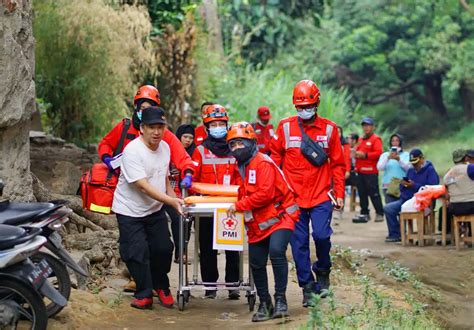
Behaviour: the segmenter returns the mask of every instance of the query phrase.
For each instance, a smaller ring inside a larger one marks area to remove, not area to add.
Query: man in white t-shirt
[[[143,110],[140,130],[141,136],[127,145],[123,152],[120,177],[114,196],[112,211],[116,213],[120,234],[119,243],[120,254],[136,284],[135,297],[130,306],[141,309],[151,309],[153,301],[153,290],[157,291],[160,304],[172,308],[174,301],[169,288],[168,274],[171,268],[173,245],[170,239],[167,218],[162,207],[164,203],[171,206],[182,214],[182,200],[178,199],[168,180],[168,171],[170,159],[170,147],[162,138],[166,125],[165,115],[163,109],[153,106]]]

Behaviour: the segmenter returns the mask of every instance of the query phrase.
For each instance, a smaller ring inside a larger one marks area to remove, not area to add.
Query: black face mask
[[[244,148],[240,148],[233,151],[232,150],[232,154],[239,164],[245,164],[250,160],[256,155],[258,151],[257,149],[256,142],[254,141],[247,140],[243,140],[245,146]]]

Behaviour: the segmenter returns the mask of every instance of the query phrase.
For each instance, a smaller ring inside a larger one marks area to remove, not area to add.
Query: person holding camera
[[[384,172],[382,178],[382,191],[384,195],[385,204],[398,200],[400,197],[400,192],[399,185],[402,178],[405,177],[407,172],[410,167],[409,160],[409,153],[404,151],[402,148],[403,140],[401,135],[395,133],[390,136],[389,143],[390,149],[382,154],[377,164],[377,169]]]
[[[296,265],[298,282],[303,291],[303,306],[308,307],[313,293],[319,294],[323,297],[327,295],[330,283],[329,276],[331,265],[330,255],[332,230],[331,223],[333,208],[343,208],[344,202],[346,165],[337,126],[334,122],[317,115],[317,111],[320,101],[320,92],[316,84],[310,80],[302,80],[295,85],[293,93],[293,101],[298,115],[281,120],[270,146],[271,157],[282,170],[296,196],[296,201],[301,211],[300,220],[295,225],[295,229],[290,241],[293,257]],[[311,231],[315,244],[317,261],[311,265],[309,236]],[[334,191],[332,204],[330,195],[331,187]],[[317,283],[314,277],[313,272],[317,275]]]

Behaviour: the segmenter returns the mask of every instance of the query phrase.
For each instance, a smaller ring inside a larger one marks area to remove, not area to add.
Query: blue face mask
[[[223,126],[225,127],[214,127],[209,129],[209,134],[213,137],[217,139],[220,139],[226,137],[227,133],[227,127]]]
[[[141,122],[142,118],[142,111],[140,110],[141,111],[137,111],[137,117]]]
[[[298,116],[303,120],[308,120],[312,118],[315,114],[316,110],[315,106],[314,108],[309,108],[299,111],[298,112]]]

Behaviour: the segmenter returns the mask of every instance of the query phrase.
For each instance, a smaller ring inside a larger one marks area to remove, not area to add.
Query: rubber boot
[[[311,303],[312,295],[314,292],[313,287],[314,289],[315,284],[316,283],[312,282],[305,285],[302,290],[303,292],[303,302],[302,304],[304,308],[308,307]]]
[[[323,298],[327,297],[329,288],[330,286],[330,280],[329,273],[330,275],[330,270],[317,270],[316,273],[318,284],[319,289],[321,298]]]
[[[269,297],[267,301],[260,301],[260,303],[257,311],[252,317],[252,322],[261,322],[269,320],[272,318],[274,309],[273,306],[271,298]]]
[[[288,306],[287,302],[286,297],[285,295],[275,295],[275,305],[274,309],[273,318],[284,318],[289,316],[288,310]]]

